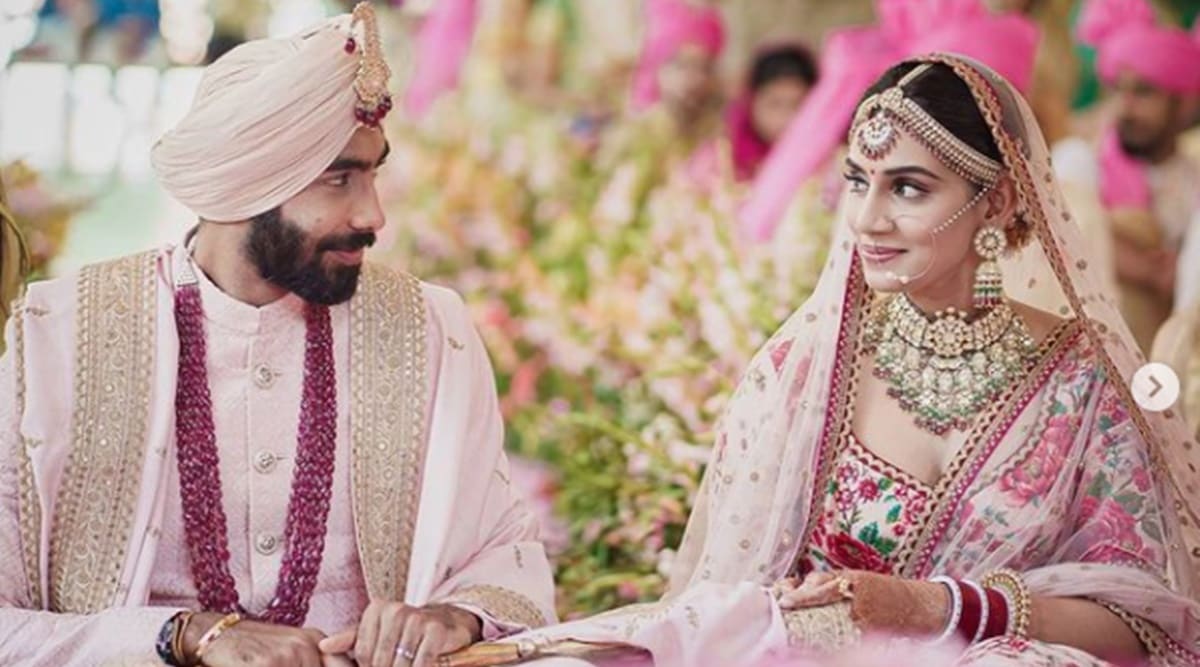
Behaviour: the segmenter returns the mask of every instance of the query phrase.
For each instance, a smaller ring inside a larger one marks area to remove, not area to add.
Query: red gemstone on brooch
[[[356,41],[353,37],[348,37],[344,45],[344,49],[347,54],[351,54],[355,52],[357,46]]]

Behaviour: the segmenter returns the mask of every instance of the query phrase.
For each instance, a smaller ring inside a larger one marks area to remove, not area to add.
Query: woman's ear
[[[1004,176],[1000,180],[984,198],[985,206],[985,219],[990,220],[1005,220],[1004,228],[1008,228],[1015,224],[1015,215],[1017,208],[1017,195],[1015,187],[1010,177]]]

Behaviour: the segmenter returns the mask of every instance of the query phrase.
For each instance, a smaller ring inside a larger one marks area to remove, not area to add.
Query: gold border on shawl
[[[418,510],[425,450],[425,410],[428,397],[426,371],[427,336],[426,306],[419,282],[412,276],[367,263],[364,268],[358,295],[351,302],[351,382],[352,404],[351,428],[354,516],[359,555],[369,593],[374,599],[404,599]]]
[[[77,285],[78,302],[72,445],[56,503],[50,553],[49,592],[52,611],[92,614],[111,605],[119,591],[119,582],[126,557],[134,511],[142,480],[141,470],[146,444],[154,357],[156,252],[147,252],[87,267],[80,273]]]
[[[852,257],[849,271],[847,292],[853,300],[846,299],[839,307],[844,309],[842,330],[839,334],[839,345],[846,347],[835,352],[837,359],[834,367],[835,385],[832,389],[830,400],[831,408],[822,430],[817,472],[809,501],[810,516],[797,543],[797,551],[793,559],[793,570],[807,556],[812,535],[818,521],[815,514],[820,511],[821,499],[833,470],[836,457],[836,443],[841,442],[853,429],[846,416],[857,385],[856,367],[863,351],[864,343],[860,330],[863,322],[869,317],[873,301],[864,281],[859,264]]]
[[[462,604],[478,607],[494,618],[506,624],[522,626],[533,630],[547,625],[547,619],[530,599],[514,591],[503,587],[490,585],[467,586],[439,602],[446,604]]]
[[[27,590],[31,605],[40,608],[44,605],[40,571],[40,529],[42,522],[42,510],[35,483],[32,462],[28,449],[28,443],[20,432],[26,403],[25,364],[24,298],[15,302],[13,310],[14,344],[11,351],[16,383],[16,423],[14,427],[17,431],[18,439],[15,444],[18,470],[18,510],[19,528]]]
[[[921,556],[929,547],[947,513],[957,508],[959,499],[952,496],[952,491],[972,481],[965,476],[988,454],[983,445],[1000,435],[999,430],[1010,426],[1021,410],[1043,386],[1048,372],[1055,365],[1071,343],[1077,339],[1081,320],[1073,318],[1061,323],[1041,343],[1036,361],[1024,376],[1021,382],[1014,383],[984,410],[972,431],[939,480],[930,501],[914,523],[922,527],[916,539],[904,541],[895,556],[896,570],[902,577],[915,577],[917,569],[927,564]]]

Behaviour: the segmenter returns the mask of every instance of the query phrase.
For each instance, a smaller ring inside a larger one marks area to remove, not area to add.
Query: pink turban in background
[[[820,79],[765,163],[738,218],[743,237],[752,242],[769,242],[799,187],[828,161],[846,136],[855,108],[864,93],[889,67],[908,57],[934,52],[952,52],[979,60],[1023,90],[1029,89],[1040,33],[1034,22],[1018,14],[994,15],[978,0],[877,0],[878,26],[848,28],[830,33],[823,48]]]
[[[693,45],[701,48],[712,57],[719,56],[725,44],[724,20],[716,7],[694,4],[695,0],[645,0],[646,33],[640,58],[633,82],[633,101],[635,109],[642,110],[656,103],[660,96],[658,81],[659,70],[675,56],[684,46]]]
[[[307,187],[331,164],[348,143],[359,124],[355,114],[358,97],[353,86],[359,62],[358,52],[348,52],[351,17],[345,14],[290,38],[255,40],[236,47],[206,68],[188,114],[152,148],[151,161],[166,191],[205,220],[226,222],[243,220],[275,208]]]
[[[1122,71],[1129,71],[1167,92],[1183,95],[1200,94],[1200,34],[1189,34],[1180,28],[1157,25],[1153,10],[1145,0],[1088,0],[1076,30],[1081,42],[1097,48],[1097,71],[1103,81],[1113,83]],[[1148,183],[1145,164],[1128,155],[1121,146],[1116,128],[1110,126],[1104,130],[1099,148],[1100,198],[1106,208],[1148,209],[1151,205],[1151,190]]]
[[[425,18],[416,40],[415,68],[405,94],[405,105],[409,114],[416,117],[422,116],[439,96],[457,87],[463,65],[470,53],[477,16],[477,0],[437,0],[430,15]]]

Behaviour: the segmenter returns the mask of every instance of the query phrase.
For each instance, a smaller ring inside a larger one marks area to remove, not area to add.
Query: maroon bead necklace
[[[223,507],[218,454],[207,369],[207,347],[200,290],[193,280],[176,288],[175,313],[180,345],[176,399],[176,424],[177,454],[184,525],[193,578],[203,610],[225,613],[243,612],[230,570],[227,522]],[[309,303],[305,305],[306,337],[302,399],[299,424],[296,463],[286,519],[284,553],[276,593],[265,611],[256,617],[267,622],[298,627],[304,623],[321,564],[331,496],[337,428],[336,393],[331,324],[328,307]]]

